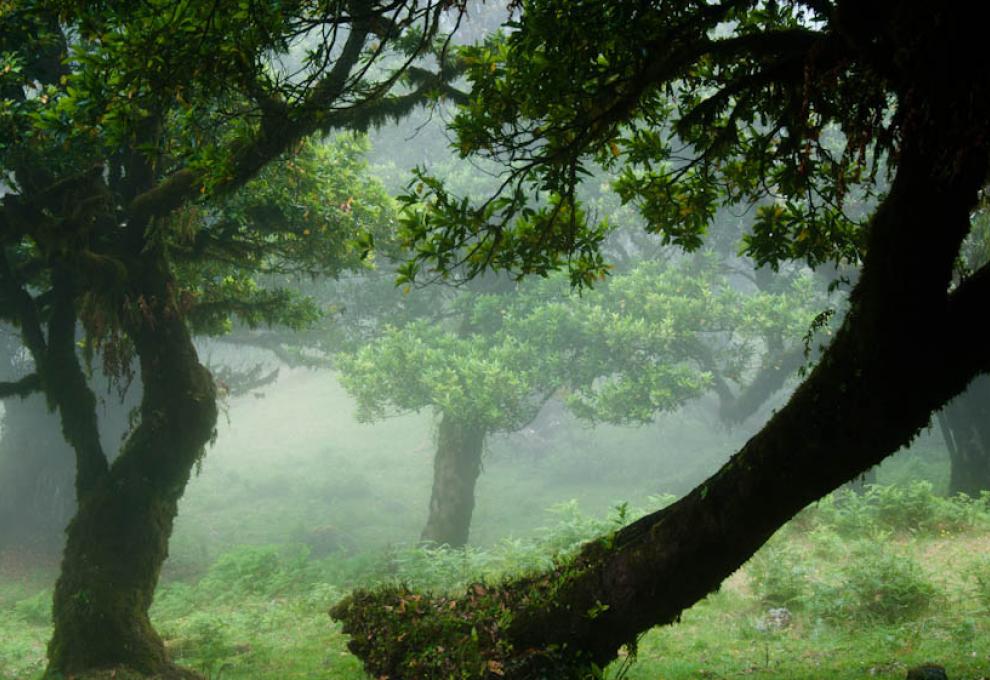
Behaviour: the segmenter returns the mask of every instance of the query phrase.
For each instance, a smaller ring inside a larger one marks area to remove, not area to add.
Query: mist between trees
[[[734,677],[901,677],[925,661],[945,666],[951,677],[981,677],[990,669],[986,559],[990,490],[990,386],[982,327],[990,238],[984,195],[990,98],[975,9],[837,2],[611,3],[405,1],[394,3],[206,3],[159,0],[137,4],[13,1],[0,6],[0,396],[0,678],[356,677],[437,678]]]

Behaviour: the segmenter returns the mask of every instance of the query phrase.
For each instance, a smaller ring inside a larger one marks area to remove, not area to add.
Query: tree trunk
[[[60,578],[56,584],[53,609],[54,633],[48,649],[49,677],[66,677],[96,669],[123,667],[143,674],[169,678],[198,676],[170,664],[162,641],[150,624],[148,612],[168,545],[179,500],[193,468],[214,434],[217,414],[213,381],[208,371],[200,364],[187,327],[171,300],[172,283],[162,257],[145,275],[144,296],[129,332],[139,358],[143,388],[139,425],[129,436],[118,458],[104,473],[79,486],[79,510],[69,526]],[[59,403],[67,438],[80,428],[71,404]]]
[[[434,464],[434,478],[427,523],[421,535],[422,542],[459,548],[467,544],[474,505],[475,486],[481,471],[481,460],[485,436],[484,429],[473,423],[462,421],[445,412],[438,427],[437,448]]]
[[[990,362],[979,326],[990,286],[990,269],[985,268],[947,295],[954,258],[969,227],[969,215],[986,175],[987,150],[971,140],[947,139],[938,132],[952,127],[931,122],[925,145],[905,143],[892,189],[872,220],[864,271],[851,297],[851,309],[821,361],[788,402],[724,467],[679,502],[587,545],[577,557],[549,572],[511,582],[492,592],[476,591],[453,601],[416,601],[416,620],[393,623],[368,613],[387,604],[391,617],[408,598],[401,590],[356,594],[333,609],[352,637],[351,648],[374,674],[414,678],[424,650],[407,641],[428,628],[430,648],[451,648],[471,662],[458,665],[469,677],[486,677],[485,663],[514,678],[585,677],[591,664],[604,667],[624,644],[632,644],[645,629],[678,620],[681,612],[712,592],[797,511],[860,474],[909,442],[929,422],[932,413],[960,392]]]
[[[949,490],[951,494],[964,493],[977,498],[984,491],[990,491],[990,376],[983,375],[974,380],[967,390],[948,404],[939,415],[940,424],[950,456],[951,465]]]
[[[796,374],[805,361],[804,348],[800,345],[776,352],[766,358],[763,365],[750,382],[735,396],[726,384],[717,390],[719,398],[719,417],[726,425],[735,426],[741,424],[751,417],[772,397],[783,388],[787,381]]]

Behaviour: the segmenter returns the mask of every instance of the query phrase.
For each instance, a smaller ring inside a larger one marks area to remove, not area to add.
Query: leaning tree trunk
[[[983,375],[974,380],[967,390],[948,404],[939,414],[940,425],[950,456],[951,465],[949,490],[951,494],[964,493],[977,498],[984,491],[990,491],[990,376]]]
[[[434,477],[427,523],[421,535],[421,540],[428,543],[459,548],[467,544],[475,500],[475,486],[481,471],[481,461],[485,436],[485,429],[475,424],[444,413],[438,428],[436,456],[434,460]]]
[[[156,261],[158,266],[145,274],[144,298],[129,333],[138,355],[143,389],[139,424],[129,436],[113,465],[83,477],[78,486],[79,510],[69,526],[61,573],[56,586],[53,607],[54,633],[48,649],[48,676],[69,677],[95,669],[123,667],[143,674],[169,678],[198,676],[170,664],[162,641],[150,624],[148,612],[168,546],[178,503],[193,468],[214,433],[217,411],[212,377],[200,363],[186,325],[171,300],[172,284],[163,259]],[[72,411],[72,404],[59,404],[65,432],[71,442],[75,429],[92,438],[94,430]]]
[[[578,556],[549,572],[491,589],[476,587],[459,598],[412,599],[404,589],[356,593],[332,611],[352,637],[350,646],[373,674],[399,678],[425,677],[424,664],[437,676],[463,671],[465,677],[561,678],[584,677],[592,663],[602,668],[647,628],[676,621],[682,611],[713,591],[800,509],[860,474],[910,441],[929,421],[932,413],[960,392],[990,361],[978,326],[990,288],[990,271],[986,268],[948,295],[954,257],[969,226],[969,215],[986,174],[986,148],[938,134],[941,127],[931,123],[930,146],[904,145],[893,187],[871,222],[868,254],[845,321],[821,361],[784,407],[718,472],[677,503],[600,540],[587,544]],[[451,649],[449,655],[428,655],[425,647]]]

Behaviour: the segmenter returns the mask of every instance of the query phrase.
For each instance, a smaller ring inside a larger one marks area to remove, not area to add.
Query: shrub
[[[872,542],[858,545],[845,567],[840,572],[842,583],[820,586],[814,598],[814,607],[823,618],[839,621],[894,623],[915,618],[927,610],[937,595],[936,589],[917,561],[911,557],[887,552],[880,543]]]
[[[809,510],[812,518],[846,536],[853,536],[878,531],[932,535],[958,532],[990,524],[990,506],[986,497],[975,499],[964,496],[945,498],[936,494],[931,483],[924,479],[904,485],[870,485],[862,495],[847,491],[839,491],[823,499]]]
[[[196,612],[189,616],[180,630],[180,642],[176,650],[186,661],[198,669],[209,679],[219,679],[226,669],[230,667],[229,660],[236,656],[237,650],[231,641],[226,622],[217,616],[206,613]]]
[[[197,590],[202,593],[225,600],[247,595],[270,597],[300,590],[316,579],[308,559],[308,550],[303,546],[244,546],[222,554],[210,568],[207,574],[198,585]]]
[[[866,493],[866,501],[871,504],[878,526],[895,531],[918,532],[932,534],[943,532],[957,532],[977,526],[983,518],[982,505],[965,496],[946,498],[935,494],[931,482],[922,479],[907,485],[871,486]]]
[[[980,557],[969,564],[967,571],[967,576],[973,587],[976,601],[979,605],[985,609],[990,610],[990,557]]]
[[[798,550],[791,545],[771,541],[752,558],[747,566],[749,577],[753,591],[763,605],[770,607],[785,607],[798,610],[803,606],[809,587],[812,569],[804,563]]]
[[[52,620],[52,609],[53,591],[50,589],[44,589],[33,596],[19,601],[14,606],[14,611],[27,623],[38,625],[44,625],[51,624]]]

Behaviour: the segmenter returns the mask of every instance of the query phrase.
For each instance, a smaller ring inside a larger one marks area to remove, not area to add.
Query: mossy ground
[[[683,493],[735,447],[724,435],[695,436],[695,427],[675,420],[659,428],[563,432],[559,446],[528,451],[523,442],[495,443],[480,482],[472,549],[462,553],[431,553],[411,547],[426,517],[433,443],[428,417],[396,419],[378,428],[357,425],[339,388],[326,374],[290,373],[263,398],[248,397],[229,405],[230,420],[183,500],[170,559],[151,614],[176,661],[212,680],[314,678],[349,680],[368,677],[327,611],[355,586],[403,582],[414,588],[459,594],[474,583],[492,584],[502,575],[547,568],[552,552],[611,527],[606,510],[621,498],[646,506],[648,494]],[[953,680],[990,677],[990,602],[982,599],[978,576],[990,574],[979,559],[990,554],[990,533],[973,510],[939,503],[931,492],[900,490],[866,504],[820,505],[818,517],[802,516],[767,548],[767,562],[785,567],[769,575],[756,561],[732,577],[719,593],[686,612],[680,624],[648,633],[639,642],[636,663],[620,660],[607,670],[609,678],[682,680],[702,678],[903,678],[907,667],[930,660],[944,664]],[[10,552],[0,557],[0,680],[30,680],[43,671],[50,590],[58,564]],[[913,557],[935,589],[929,605],[921,614],[891,624],[856,617],[854,604],[838,602],[850,563],[871,564],[863,544]],[[905,481],[923,473],[944,484],[944,461],[936,446],[896,458],[880,472],[880,482]],[[771,604],[760,599],[778,586],[791,593],[792,624],[779,632],[761,625]],[[655,453],[662,439],[664,451],[691,450],[692,458],[668,459]],[[583,514],[565,500],[579,497]]]

